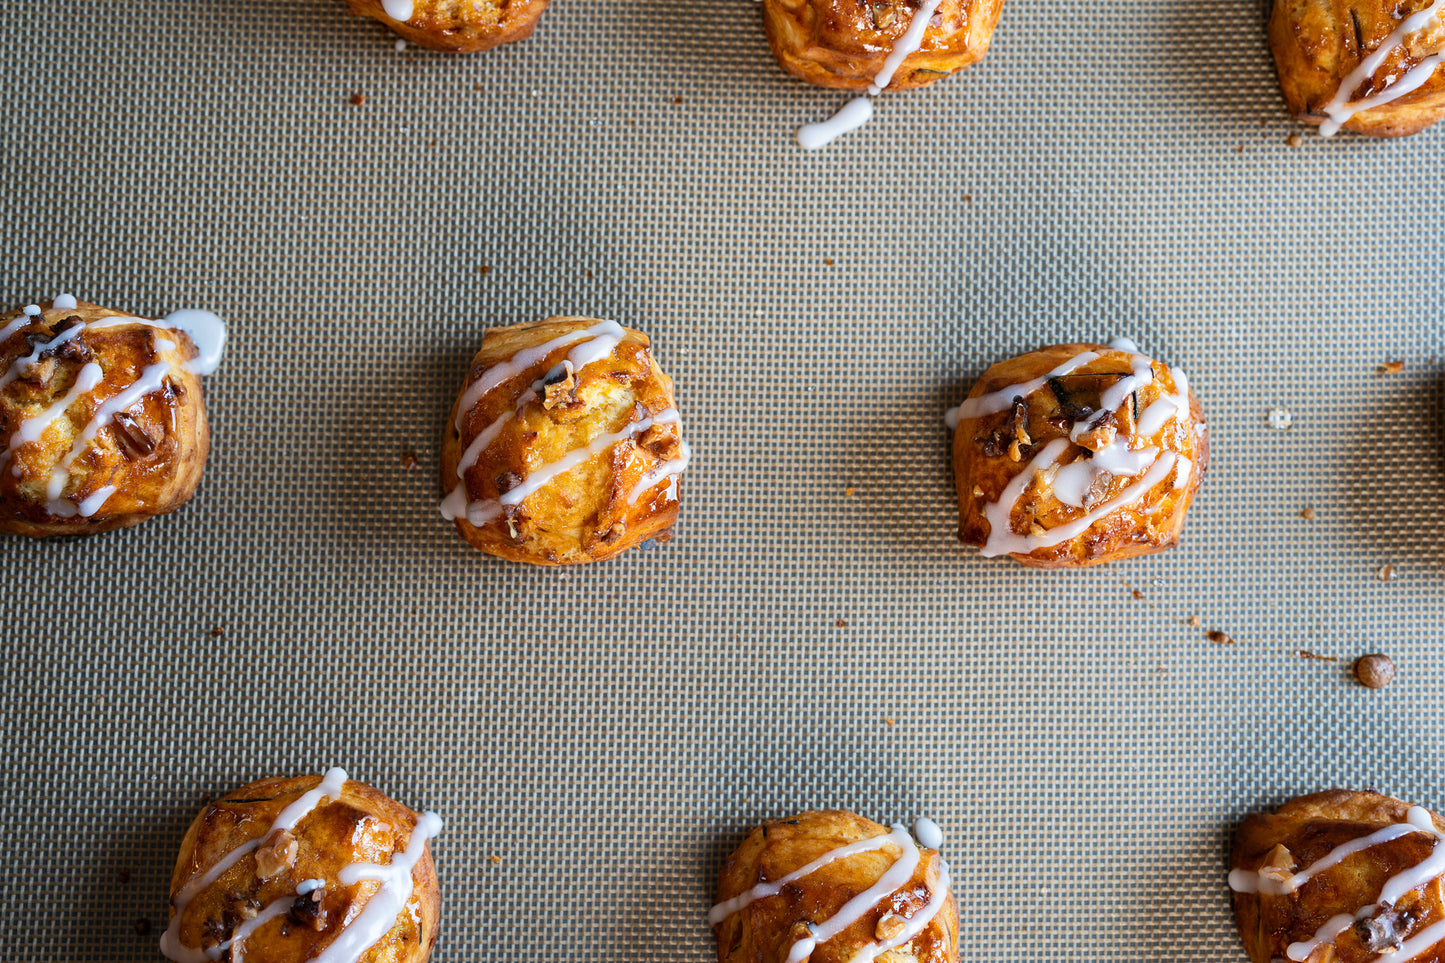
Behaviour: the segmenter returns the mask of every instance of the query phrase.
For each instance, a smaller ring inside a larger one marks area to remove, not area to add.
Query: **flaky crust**
[[[403,23],[388,16],[381,0],[348,0],[353,13],[377,20],[402,37],[425,48],[445,52],[470,53],[488,50],[503,44],[525,40],[531,35],[550,0],[414,0],[413,15]]]
[[[86,365],[99,364],[104,378],[91,390],[78,394],[34,441],[22,441],[0,454],[0,532],[36,537],[63,534],[90,534],[130,526],[180,507],[192,496],[199,482],[209,449],[209,435],[200,377],[185,367],[197,352],[186,332],[137,323],[98,329],[88,328],[52,351],[34,352],[73,326],[128,315],[84,302],[63,311],[44,301],[41,314],[0,343],[0,371],[22,372],[0,390],[0,447],[14,442],[23,422],[41,416],[76,387]],[[103,403],[135,384],[148,366],[164,362],[169,368],[162,388],[145,396],[118,414],[87,443],[81,437]],[[75,513],[74,506],[99,493],[104,505],[88,518]],[[66,476],[61,499],[49,500],[47,488],[54,473]],[[78,441],[85,447],[64,472],[61,467]],[[19,310],[0,316],[0,330],[23,316]],[[109,486],[115,491],[106,498],[102,491]],[[35,355],[34,365],[21,360]]]
[[[625,328],[625,335],[608,358],[585,366],[551,398],[542,397],[517,405],[527,391],[566,358],[571,346],[558,347],[483,396],[466,412],[459,411],[467,392],[460,394],[448,420],[441,450],[440,483],[444,496],[458,485],[457,468],[470,444],[499,419],[515,414],[462,474],[469,502],[494,501],[543,467],[555,464],[603,435],[624,432],[630,425],[674,408],[672,381],[652,359],[646,334]],[[680,481],[658,483],[631,499],[644,475],[676,458],[682,441],[678,425],[657,423],[635,437],[623,440],[559,475],[493,520],[475,526],[465,517],[456,518],[457,529],[469,543],[487,553],[518,562],[548,565],[586,563],[610,558],[648,539],[667,540],[678,515]],[[469,370],[468,386],[490,368],[571,332],[600,324],[595,318],[558,317],[488,330]]]
[[[1301,884],[1294,892],[1283,895],[1234,892],[1233,901],[1240,937],[1252,961],[1286,960],[1290,944],[1312,939],[1330,918],[1373,907],[1367,918],[1383,924],[1382,931],[1406,940],[1445,918],[1445,887],[1438,878],[1404,896],[1392,907],[1376,906],[1386,879],[1421,862],[1439,845],[1424,833],[1409,833],[1358,852]],[[1408,804],[1373,792],[1333,790],[1292,799],[1274,812],[1250,816],[1237,828],[1231,858],[1231,869],[1255,872],[1271,866],[1292,874],[1301,871],[1338,846],[1407,820]],[[1363,963],[1389,957],[1383,945],[1370,949],[1370,925],[1349,927],[1310,955],[1308,963]],[[1411,959],[1411,963],[1440,963],[1445,957],[1445,941]],[[1445,821],[1431,813],[1436,828],[1445,830]]]
[[[824,922],[845,904],[877,882],[900,854],[892,845],[836,860],[784,888],[781,894],[757,900],[714,925],[719,963],[782,963],[796,939],[808,935],[804,924]],[[758,883],[779,879],[832,850],[858,841],[888,834],[887,828],[848,811],[807,811],[793,818],[770,822],[753,830],[722,867],[717,890],[717,903],[742,894]],[[879,919],[889,912],[908,918],[925,907],[940,881],[941,858],[938,851],[924,848],[917,870],[904,886],[834,938],[816,946],[809,963],[846,963],[860,950],[876,941]],[[951,891],[943,908],[914,939],[877,957],[880,963],[958,963],[958,919],[956,903]]]
[[[765,28],[775,59],[784,70],[810,83],[823,87],[859,91],[867,90],[882,69],[894,45],[904,36],[922,0],[761,0]],[[943,0],[932,18],[920,49],[907,56],[886,89],[899,90],[925,86],[983,59],[1003,6],[1003,0]]]
[[[1069,443],[1058,460],[1061,466],[1094,457],[1086,446],[1069,442],[1070,430],[1080,410],[1098,406],[1101,392],[1131,370],[1131,355],[1100,344],[1068,344],[1047,347],[992,366],[971,389],[970,400],[1040,378],[1084,352],[1099,352],[1099,357],[1021,398],[1023,403],[992,414],[960,420],[953,439],[953,464],[959,504],[959,538],[964,544],[979,547],[988,545],[992,526],[984,511],[1005,497],[1008,486],[1048,444],[1060,439]],[[1138,429],[1137,414],[1179,387],[1169,366],[1153,360],[1154,381],[1134,392],[1108,421],[1111,438],[1127,439],[1134,449],[1153,447],[1189,459],[1190,478],[1179,488],[1175,473],[1153,484],[1139,501],[1104,515],[1080,533],[1053,546],[1007,554],[1023,564],[1041,568],[1084,567],[1160,551],[1178,543],[1187,512],[1208,464],[1208,445],[1198,400],[1189,392],[1188,414],[1169,421],[1162,429],[1145,438]],[[1086,509],[1063,503],[1052,490],[1050,473],[1044,472],[1025,488],[1009,512],[1010,530],[1021,535],[1044,533],[1085,517]],[[1103,506],[1141,478],[1117,476],[1104,479],[1090,492],[1095,506]]]
[[[1347,77],[1399,27],[1401,20],[1429,6],[1431,0],[1275,0],[1268,32],[1282,91],[1290,111],[1300,121],[1317,125],[1326,119],[1321,109],[1333,99]],[[1425,85],[1393,102],[1358,113],[1344,124],[1344,128],[1374,137],[1390,138],[1416,134],[1445,116],[1445,68],[1437,69]],[[1432,27],[1409,39],[1406,45],[1390,55],[1368,81],[1347,94],[1352,102],[1380,93],[1406,71],[1445,47],[1445,25],[1436,19]]]
[[[291,833],[296,841],[294,863],[268,879],[259,879],[258,854],[270,846],[245,856],[189,901],[179,929],[182,946],[205,949],[229,939],[236,925],[273,901],[288,897],[305,880],[322,878],[320,928],[287,914],[256,928],[245,940],[244,958],[269,963],[304,963],[327,946],[380,886],[372,880],[343,886],[336,882],[341,868],[354,863],[388,863],[405,848],[418,819],[417,813],[364,783],[348,779],[339,800],[327,800],[302,819]],[[237,847],[266,833],[286,806],[320,783],[320,776],[266,779],[249,784],[204,807],[186,832],[171,882],[172,911],[178,891],[191,878],[206,871]],[[391,930],[362,956],[357,963],[426,963],[438,935],[440,892],[429,848],[413,869],[414,890]]]

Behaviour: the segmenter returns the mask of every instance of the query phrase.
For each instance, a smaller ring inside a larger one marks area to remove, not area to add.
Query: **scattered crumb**
[[[1192,627],[1199,627],[1202,623],[1202,618],[1198,614],[1188,617],[1187,624]]]
[[[1382,581],[1392,581],[1395,577],[1395,572],[1393,565],[1387,564],[1382,566],[1378,569],[1376,574],[1378,579]]]
[[[1303,137],[1299,134],[1295,133],[1288,136],[1285,141],[1286,145],[1292,148],[1298,148],[1302,146],[1304,142]]]
[[[489,274],[491,270],[491,266],[484,264],[478,267],[478,272],[484,276]]]
[[[1292,413],[1287,409],[1280,407],[1275,407],[1268,412],[1268,420],[1271,427],[1281,431],[1289,429],[1292,425],[1293,419]]]
[[[586,270],[585,273],[586,278],[590,279],[594,279],[594,274],[592,270]]]
[[[1304,659],[1328,662],[1338,662],[1339,658],[1319,654],[1303,649],[1298,649],[1295,653],[1296,656]]]
[[[1299,515],[1303,520],[1314,520],[1316,516],[1315,508],[1307,506],[1300,510]]]
[[[501,863],[504,859],[499,855],[491,855],[487,858],[492,865],[497,865]]]
[[[825,258],[824,261],[825,266],[833,266],[834,262],[832,258]]]
[[[966,203],[972,203],[972,194],[964,194],[962,199]]]
[[[1144,594],[1141,590],[1137,589],[1131,589],[1131,595],[1134,599],[1138,600],[1142,600],[1145,598]]]
[[[1222,645],[1231,645],[1236,644],[1235,640],[1227,634],[1221,631],[1213,630],[1206,633],[1208,640],[1214,643]]]
[[[122,885],[130,883],[131,876],[130,871],[124,868],[118,869],[118,877],[119,881]]]
[[[1355,661],[1353,669],[1357,681],[1368,688],[1377,689],[1388,685],[1393,679],[1395,672],[1394,664],[1388,656],[1381,654],[1368,654],[1362,656]]]
[[[1235,152],[1240,154],[1244,153],[1245,149],[1244,144],[1236,145]]]
[[[1163,666],[1159,666],[1155,668],[1157,674],[1165,674],[1168,670]]]
[[[850,497],[854,495],[856,491],[855,487],[850,486],[846,488],[844,492],[845,496]]]
[[[673,105],[682,105],[684,102],[684,98],[679,95],[673,97],[672,102]]]
[[[896,721],[894,718],[889,717],[884,720],[887,725],[891,727],[895,725]]]
[[[1377,373],[1384,375],[1391,375],[1401,373],[1405,367],[1405,363],[1402,359],[1381,363],[1377,369]]]
[[[479,92],[483,89],[482,84],[478,83],[474,85],[474,91]]]
[[[365,94],[359,93],[353,93],[350,98],[350,103],[354,106],[360,106],[364,104],[366,100]]]
[[[142,917],[136,919],[134,926],[135,933],[139,936],[145,936],[151,933],[152,926],[148,918]]]
[[[211,628],[209,631],[209,635],[213,638],[221,638],[224,634],[224,628],[217,626]]]
[[[845,620],[841,618],[836,620],[835,624],[837,628],[846,628],[847,624]]]
[[[410,450],[403,450],[400,455],[400,461],[401,467],[405,470],[415,470],[418,466],[418,460],[416,454]]]

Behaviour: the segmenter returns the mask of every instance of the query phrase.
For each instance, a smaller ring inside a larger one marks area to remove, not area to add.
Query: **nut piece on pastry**
[[[674,404],[672,382],[651,357],[648,336],[610,321],[571,316],[487,330],[447,425],[441,455],[442,513],[472,546],[505,559],[538,564],[584,563],[609,558],[644,540],[668,540],[679,509],[679,476],[691,458]]]
[[[1331,136],[1342,128],[1377,137],[1398,137],[1418,133],[1445,115],[1445,0],[1275,0],[1269,33],[1281,87],[1290,111],[1301,121],[1319,125],[1322,136]]]
[[[775,821],[754,829],[724,864],[709,919],[716,935],[719,963],[753,963],[757,961],[828,963],[958,963],[958,909],[950,888],[949,869],[937,850],[943,835],[931,820],[918,820],[918,843],[903,825],[885,827],[847,811],[809,811],[793,818]]]
[[[829,88],[863,91],[873,88],[900,90],[925,86],[983,59],[1002,8],[1001,0],[761,0],[765,28],[775,59],[784,70],[810,83]],[[909,36],[909,28],[919,14],[929,18],[923,37]],[[890,54],[902,60],[890,65]]]
[[[1229,878],[1239,933],[1251,960],[1262,963],[1278,960],[1314,963],[1362,963],[1379,960],[1407,963],[1445,958],[1445,820],[1423,808],[1371,792],[1334,790],[1296,798],[1272,813],[1247,817],[1235,834]]]
[[[1140,354],[1132,343],[1120,340],[1110,345],[1072,344],[1047,347],[991,367],[973,388],[964,404],[948,413],[947,423],[954,428],[953,463],[959,503],[961,542],[981,548],[985,556],[1009,555],[1023,564],[1038,567],[1082,567],[1163,550],[1176,544],[1208,461],[1204,418],[1182,372]]]
[[[178,508],[192,496],[199,482],[210,446],[200,377],[215,370],[224,347],[225,327],[216,316],[200,311],[179,311],[159,321],[135,317],[64,296],[0,316],[0,532],[37,537],[59,534],[91,534],[129,526]]]
[[[443,824],[435,812],[419,815],[368,785],[347,779],[345,771],[333,768],[322,777],[274,778],[252,783],[204,807],[187,831],[171,882],[171,921],[161,940],[162,953],[179,963],[206,963],[220,958],[274,963],[426,963],[438,935],[440,893],[427,841],[439,833]]]
[[[349,0],[351,10],[356,14],[377,20],[402,37],[423,47],[444,52],[471,53],[491,49],[502,44],[525,40],[530,36],[550,0]]]

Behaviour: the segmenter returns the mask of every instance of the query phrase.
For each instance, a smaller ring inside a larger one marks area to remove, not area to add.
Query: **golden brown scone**
[[[1188,509],[1208,464],[1203,414],[1181,371],[1139,354],[1130,343],[1118,342],[1119,347],[1090,344],[1053,345],[992,366],[975,385],[963,405],[948,414],[954,427],[953,461],[960,511],[959,540],[980,548],[986,556],[1009,555],[1025,565],[1040,567],[1082,567],[1159,551],[1177,544]]]
[[[890,53],[905,33],[924,0],[761,0],[765,28],[775,59],[784,70],[810,83],[823,87],[859,91],[868,90],[882,70]],[[885,89],[900,90],[925,86],[983,59],[1002,9],[1003,0],[942,0],[932,17],[920,48],[907,56]]]
[[[718,882],[717,903],[711,914],[720,963],[784,963],[791,953],[812,963],[849,963],[860,953],[881,963],[956,963],[958,959],[958,915],[945,863],[935,849],[919,847],[901,825],[892,830],[847,811],[809,811],[793,818],[771,822],[752,831],[724,865]],[[875,840],[875,848],[842,854],[807,873],[809,864],[864,840]],[[852,899],[868,894],[847,916],[840,912]]]
[[[94,533],[129,526],[176,509],[193,496],[209,450],[209,435],[200,376],[219,358],[219,346],[206,344],[216,357],[202,358],[190,334],[163,321],[151,322],[66,297],[0,316],[0,471],[0,531],[34,537]],[[204,314],[217,327],[220,320]]]
[[[500,45],[528,39],[550,0],[348,0],[353,13],[377,20],[402,37],[423,47],[444,52],[470,53],[488,50]]]
[[[1275,0],[1269,33],[1281,87],[1290,111],[1302,122],[1321,125],[1321,134],[1330,135],[1341,127],[1374,137],[1398,137],[1417,133],[1445,116],[1445,67],[1438,66],[1445,47],[1445,5],[1429,0]]]
[[[448,421],[441,452],[442,511],[469,543],[483,551],[510,560],[544,565],[581,563],[607,559],[644,540],[668,540],[679,510],[679,475],[689,459],[673,397],[672,383],[651,357],[648,336],[612,322],[590,318],[560,317],[488,330]]]
[[[441,830],[441,821],[434,813],[418,814],[335,768],[322,777],[277,778],[251,783],[204,807],[187,831],[171,882],[171,922],[160,943],[163,954],[180,963],[202,963],[215,957],[272,963],[426,963],[439,933],[440,892],[427,841]]]
[[[1240,937],[1254,963],[1282,960],[1315,963],[1371,963],[1380,959],[1404,963],[1439,963],[1445,959],[1445,845],[1445,822],[1437,814],[1376,793],[1336,790],[1295,798],[1272,813],[1247,817],[1235,834],[1229,879]]]

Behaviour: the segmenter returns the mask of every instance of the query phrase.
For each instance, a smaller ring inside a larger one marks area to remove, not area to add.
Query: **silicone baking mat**
[[[756,5],[745,0],[556,0],[531,42],[464,59],[416,50],[332,0],[62,4],[20,0],[0,16],[0,264],[6,305],[66,292],[131,312],[206,307],[230,321],[228,357],[207,386],[215,446],[199,496],[177,515],[85,541],[0,541],[4,642],[5,959],[153,961],[179,838],[203,799],[262,776],[319,773],[332,764],[448,821],[434,847],[446,902],[437,960],[709,960],[715,951],[704,919],[721,859],[756,822],[807,808],[846,807],[886,822],[931,814],[947,831],[967,960],[1240,960],[1223,877],[1228,836],[1240,816],[1305,790],[1368,786],[1436,808],[1445,805],[1442,735],[1445,503],[1441,483],[1445,128],[1394,144],[1297,134],[1277,95],[1259,0],[1009,0],[987,62],[928,90],[881,98],[875,122],[816,155],[795,148],[794,127],[826,116],[846,98],[790,79],[771,63]],[[695,456],[674,541],[605,564],[559,571],[509,565],[473,552],[438,515],[435,473],[440,429],[484,328],[556,314],[609,316],[646,330],[672,376]],[[1209,415],[1214,454],[1179,550],[1084,572],[1033,572],[959,547],[943,413],[990,362],[1051,342],[1121,336],[1186,369]],[[1390,688],[1370,692],[1349,680],[1351,658],[1386,651],[1400,668]]]

